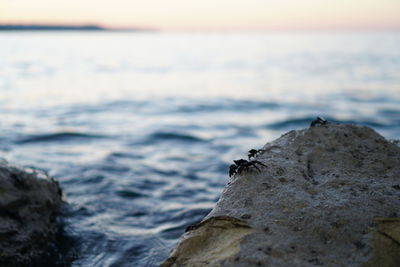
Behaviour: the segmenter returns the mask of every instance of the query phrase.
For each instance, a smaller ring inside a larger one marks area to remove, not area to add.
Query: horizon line
[[[346,26],[308,27],[280,27],[276,26],[264,27],[187,27],[157,27],[135,26],[115,26],[98,23],[67,23],[57,22],[51,23],[41,22],[37,23],[35,22],[29,23],[7,22],[0,22],[0,31],[10,30],[11,31],[30,31],[28,30],[37,31],[49,31],[53,30],[58,31],[66,30],[109,31],[150,31],[173,32],[250,32],[293,31],[297,32],[306,31],[400,31],[400,25],[392,26],[385,25],[375,26]],[[16,29],[6,29],[7,27]]]
[[[11,30],[9,31],[16,30],[78,30],[101,31],[149,31],[156,30],[158,29],[146,27],[115,27],[105,26],[101,24],[95,23],[0,23],[0,30]]]

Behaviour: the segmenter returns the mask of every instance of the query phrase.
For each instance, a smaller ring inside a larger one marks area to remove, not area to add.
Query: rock
[[[364,265],[364,267],[383,266],[400,266],[400,218],[384,218],[378,217],[373,219],[376,224],[377,222],[378,228],[374,233],[372,243],[374,250],[372,258]]]
[[[53,179],[42,172],[31,169],[23,169],[13,166],[3,160],[0,163],[0,266],[23,266],[29,263],[36,259],[44,253],[54,239],[58,229],[56,219],[62,205],[62,192],[58,183]]]
[[[311,266],[315,265],[332,266],[400,266],[400,164],[400,148],[387,140],[368,127],[348,125],[320,124],[307,129],[288,132],[275,141],[266,144],[256,158],[268,167],[259,166],[260,172],[254,167],[233,176],[225,188],[216,206],[200,224],[188,228],[176,247],[162,266]]]

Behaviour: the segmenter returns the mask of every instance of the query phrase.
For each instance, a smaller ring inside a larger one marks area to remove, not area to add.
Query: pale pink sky
[[[0,23],[61,23],[72,24],[91,23],[114,27],[148,27],[169,30],[249,30],[312,29],[400,29],[400,0],[111,0],[0,0]]]

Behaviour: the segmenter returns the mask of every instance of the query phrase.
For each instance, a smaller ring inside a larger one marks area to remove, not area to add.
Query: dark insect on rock
[[[255,158],[258,154],[264,151],[263,149],[257,149],[259,150],[253,149],[252,149],[248,151],[248,159],[251,160],[251,158]]]
[[[324,125],[328,123],[328,121],[323,118],[322,118],[318,116],[319,117],[315,117],[317,118],[311,122],[310,127],[313,127],[319,125]]]
[[[231,164],[233,165],[230,165],[229,170],[229,177],[230,177],[237,173],[237,168],[239,167],[235,164]]]
[[[257,167],[257,164],[261,166],[267,167],[266,165],[259,161],[255,160],[250,161],[242,160],[242,161],[238,167],[237,171],[240,175],[242,172],[242,171],[247,170],[251,167],[253,167],[257,169],[259,171],[261,171],[260,168]]]
[[[229,175],[230,177],[234,175],[235,174],[241,174],[244,170],[248,170],[250,167],[254,167],[255,168],[259,171],[261,171],[259,167],[256,165],[267,167],[266,165],[259,161],[255,160],[248,161],[244,159],[240,159],[238,160],[234,160],[234,162],[235,164],[230,165],[229,171]]]

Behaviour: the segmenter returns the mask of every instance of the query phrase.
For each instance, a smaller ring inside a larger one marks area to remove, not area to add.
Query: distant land
[[[148,31],[152,29],[132,28],[108,28],[95,25],[63,25],[41,24],[0,24],[0,31]]]

